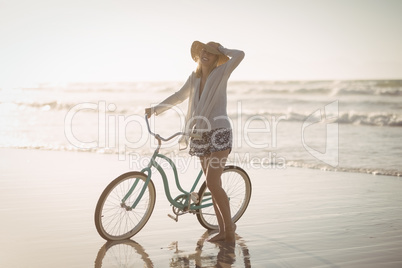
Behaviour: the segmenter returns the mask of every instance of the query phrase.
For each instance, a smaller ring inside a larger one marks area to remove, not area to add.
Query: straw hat
[[[197,62],[200,54],[201,50],[204,49],[210,53],[215,54],[219,56],[219,60],[218,61],[217,66],[221,65],[227,62],[229,59],[226,55],[222,54],[216,47],[217,43],[213,42],[209,42],[206,44],[203,43],[198,41],[194,41],[191,47],[191,55],[193,59],[193,60]]]

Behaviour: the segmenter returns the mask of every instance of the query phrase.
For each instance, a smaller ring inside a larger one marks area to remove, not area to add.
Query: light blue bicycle
[[[149,132],[158,141],[158,145],[153,154],[148,165],[139,172],[129,172],[121,175],[111,182],[104,190],[99,199],[96,207],[94,219],[96,228],[101,237],[107,240],[122,240],[130,238],[140,231],[145,226],[153,211],[156,198],[156,194],[154,185],[151,179],[153,166],[160,174],[163,181],[165,194],[172,207],[174,215],[168,215],[172,218],[177,221],[179,216],[189,213],[197,215],[197,218],[201,225],[207,229],[217,229],[218,225],[212,202],[212,198],[204,180],[197,193],[195,190],[203,175],[202,169],[198,174],[191,189],[188,191],[183,190],[179,182],[176,166],[171,159],[164,155],[159,153],[162,141],[168,141],[179,135],[186,135],[185,133],[179,132],[166,139],[157,134],[153,133],[150,129],[147,115],[145,118]],[[233,222],[237,222],[246,210],[250,200],[252,189],[251,183],[249,177],[245,171],[239,167],[231,165],[232,166],[226,166],[221,177],[223,188],[227,194],[230,201],[230,206]],[[177,197],[173,198],[170,193],[168,179],[161,165],[157,163],[157,159],[167,162],[172,168],[177,188],[181,193]],[[199,138],[194,134],[189,134],[193,138]]]

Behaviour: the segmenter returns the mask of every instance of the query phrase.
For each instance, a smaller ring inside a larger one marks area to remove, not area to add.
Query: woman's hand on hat
[[[215,45],[217,50],[223,54],[225,54],[221,51],[221,47],[222,49],[223,47],[220,43],[216,42],[210,42],[213,43]]]
[[[221,44],[217,42],[211,42],[208,44],[213,44],[217,50],[221,45]]]

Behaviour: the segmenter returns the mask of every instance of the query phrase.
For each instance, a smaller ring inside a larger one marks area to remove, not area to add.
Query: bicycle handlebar
[[[147,125],[148,131],[151,135],[155,137],[156,139],[164,141],[168,141],[172,139],[177,136],[182,135],[186,135],[192,137],[196,139],[201,139],[201,134],[196,133],[192,133],[178,132],[167,138],[164,138],[162,137],[158,134],[152,132],[150,128],[149,121],[147,114],[145,114],[145,120]]]

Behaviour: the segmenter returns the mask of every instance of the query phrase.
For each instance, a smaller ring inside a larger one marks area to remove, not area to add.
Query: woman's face
[[[217,63],[218,58],[218,55],[214,54],[209,52],[204,49],[202,49],[200,53],[200,60],[201,64],[207,67],[210,67]]]

